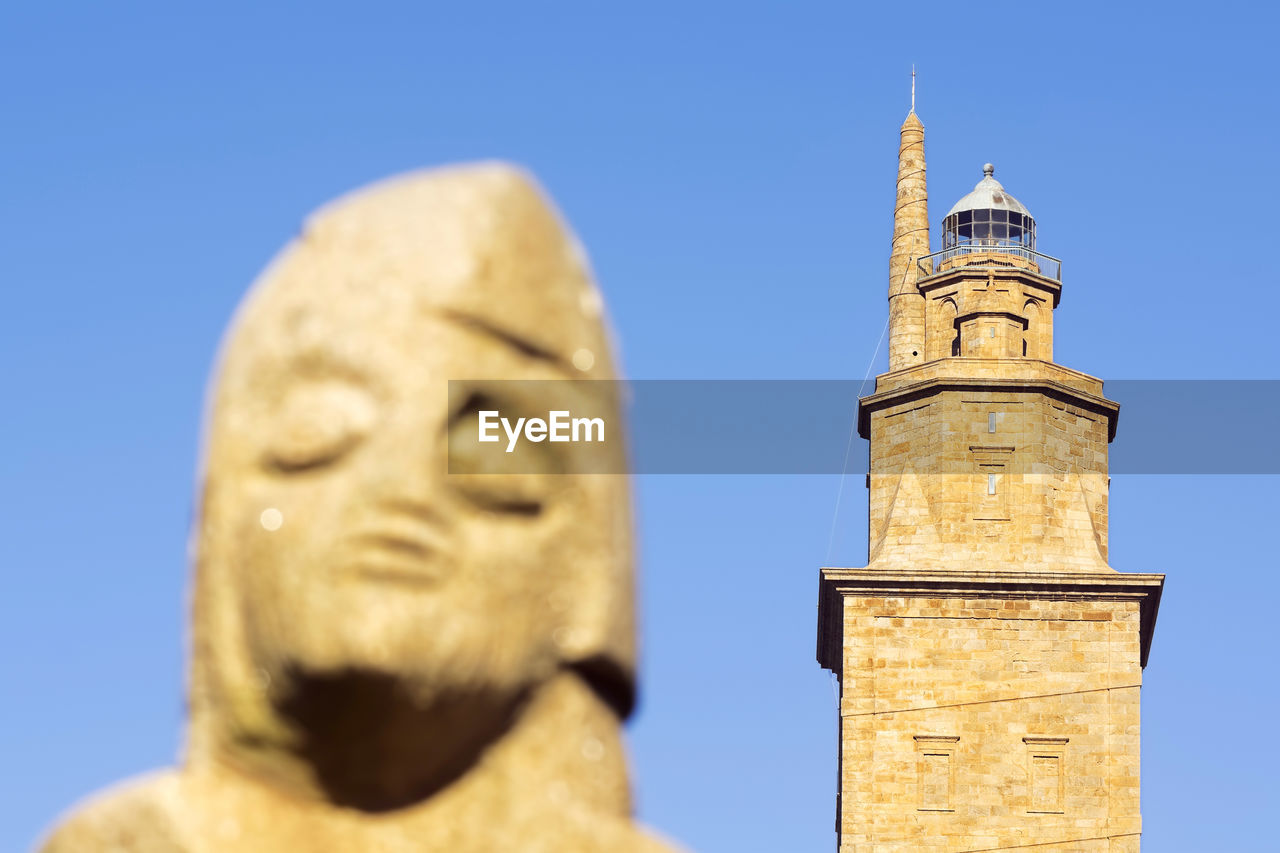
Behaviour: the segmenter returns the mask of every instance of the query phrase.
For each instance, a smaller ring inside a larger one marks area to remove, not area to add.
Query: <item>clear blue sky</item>
[[[0,28],[0,277],[4,309],[0,342],[0,670],[6,683],[0,708],[0,850],[24,850],[64,807],[105,783],[172,762],[181,739],[187,537],[203,388],[219,336],[249,281],[317,204],[368,181],[422,165],[489,157],[515,159],[537,172],[586,243],[617,324],[627,373],[638,378],[862,378],[883,324],[897,132],[907,108],[910,64],[918,65],[934,221],[979,178],[983,161],[1038,217],[1041,249],[1066,261],[1055,354],[1061,363],[1108,378],[1277,378],[1275,210],[1280,191],[1275,8],[1261,4],[1020,4],[687,3],[312,3],[289,6],[225,3],[197,13],[180,4],[11,4]],[[829,553],[837,477],[640,477],[637,482],[643,580],[644,702],[630,729],[639,812],[645,821],[700,851],[823,851],[832,849],[837,714],[829,678],[813,661],[818,566],[865,562],[865,489],[850,476]],[[1280,743],[1275,736],[1276,477],[1116,476],[1112,492],[1113,566],[1169,574],[1143,695],[1143,809],[1150,851],[1272,850]],[[1229,427],[1188,401],[1186,417],[1204,420],[1204,441],[1230,441]]]

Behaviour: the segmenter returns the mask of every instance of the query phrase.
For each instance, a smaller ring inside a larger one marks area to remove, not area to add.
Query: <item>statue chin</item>
[[[426,799],[451,784],[476,763],[488,746],[502,738],[515,722],[531,691],[468,687],[452,689],[434,681],[427,692],[403,673],[352,667],[318,673],[294,671],[288,676],[286,689],[275,700],[278,715],[295,737],[290,750],[312,771],[314,783],[330,803],[367,812],[382,812],[403,808]]]

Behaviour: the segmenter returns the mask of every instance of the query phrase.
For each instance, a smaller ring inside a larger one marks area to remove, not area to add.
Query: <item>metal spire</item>
[[[911,112],[915,112],[915,95],[916,73],[914,63],[912,67],[911,98]]]

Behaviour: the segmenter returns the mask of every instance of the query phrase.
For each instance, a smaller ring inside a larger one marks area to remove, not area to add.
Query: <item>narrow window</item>
[[[920,808],[924,810],[948,810],[950,806],[950,796],[949,783],[951,772],[951,757],[949,753],[935,752],[926,752],[921,754],[921,787]]]
[[[1030,810],[1038,812],[1061,812],[1060,784],[1061,778],[1061,756],[1054,754],[1033,754],[1031,757]]]
[[[1065,780],[1064,767],[1067,738],[1038,738],[1024,737],[1028,750],[1027,756],[1028,778],[1028,813],[1064,814],[1064,796]]]
[[[958,736],[916,736],[918,775],[918,811],[955,811],[952,803],[955,787],[955,771],[954,760]]]
[[[993,412],[988,414],[988,433],[996,433],[996,413]]]
[[[988,474],[987,489],[987,495],[996,495],[996,486],[997,474]]]

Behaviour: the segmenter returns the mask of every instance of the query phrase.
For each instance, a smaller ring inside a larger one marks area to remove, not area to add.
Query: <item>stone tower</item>
[[[1035,220],[994,178],[994,167],[943,219],[942,250],[930,255],[922,125],[913,110],[902,125],[889,287],[889,369],[860,402],[858,432],[870,442],[868,566],[821,570],[817,659],[840,678],[840,744],[836,826],[841,853],[1034,849],[1037,853],[1139,850],[1139,695],[1164,575],[1120,573],[1108,566],[1108,445],[1115,433],[1119,406],[1103,396],[1103,381],[1053,362],[1053,314],[1061,295],[1061,262],[1036,251]]]

